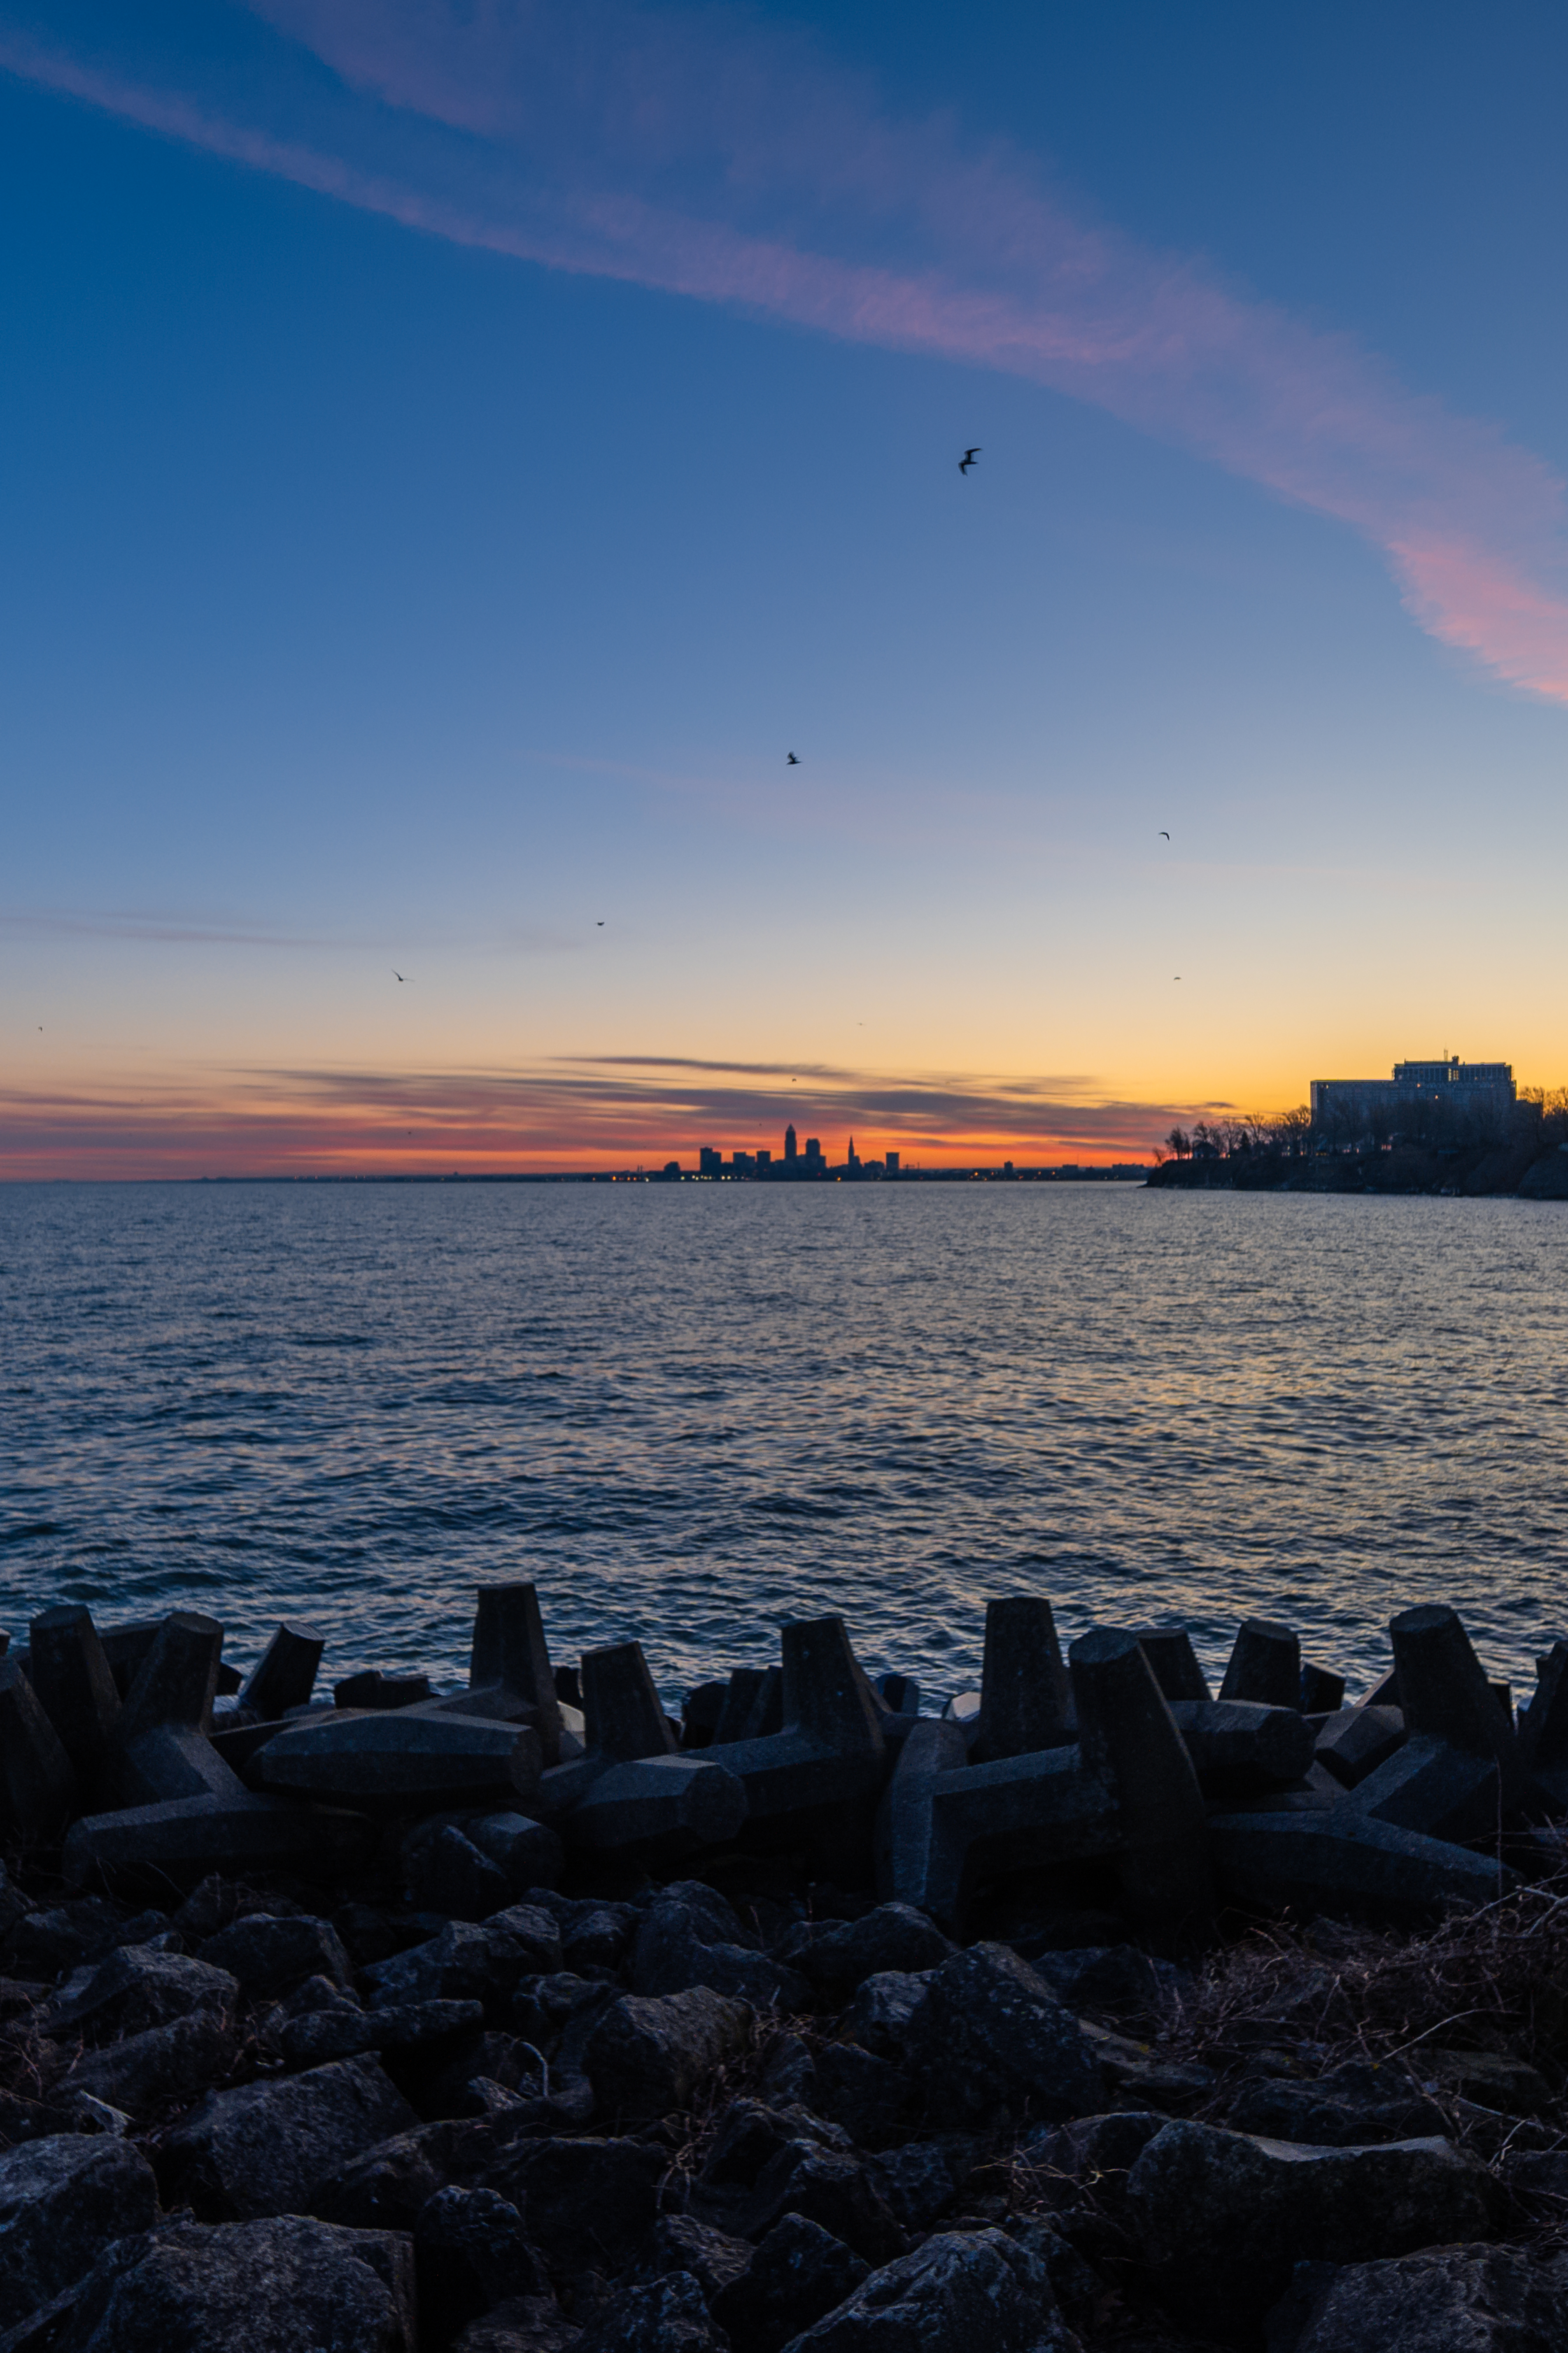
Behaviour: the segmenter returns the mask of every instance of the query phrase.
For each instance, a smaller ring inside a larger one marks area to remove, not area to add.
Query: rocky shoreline
[[[783,1667],[700,1687],[669,1724],[633,1644],[552,1669],[531,1587],[481,1590],[469,1690],[445,1697],[369,1674],[313,1703],[320,1637],[285,1627],[226,1712],[216,1704],[222,1630],[192,1613],[100,1636],[84,1609],[47,1611],[0,1667],[0,1767],[12,1863],[0,1884],[0,2353],[202,2353],[236,2345],[368,2353],[1194,2353],[1222,2346],[1289,2353],[1527,2353],[1568,2344],[1568,1644],[1546,1653],[1529,1707],[1487,1683],[1453,1611],[1416,1609],[1394,1621],[1392,1675],[1354,1706],[1281,1627],[1250,1620],[1213,1699],[1179,1630],[1099,1631],[1061,1655],[1043,1601],[991,1605],[984,1688],[927,1718],[900,1677],[868,1683],[836,1619],[785,1630]]]

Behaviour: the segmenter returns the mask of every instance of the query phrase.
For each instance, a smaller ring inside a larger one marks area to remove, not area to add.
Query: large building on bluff
[[[1434,1113],[1475,1134],[1508,1131],[1518,1098],[1511,1065],[1504,1062],[1463,1063],[1457,1056],[1448,1060],[1405,1061],[1395,1065],[1391,1080],[1314,1080],[1310,1090],[1313,1128],[1349,1138],[1365,1133],[1387,1134],[1407,1128],[1419,1129]]]

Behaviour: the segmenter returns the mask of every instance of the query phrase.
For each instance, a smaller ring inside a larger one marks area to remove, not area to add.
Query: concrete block
[[[1038,1597],[1016,1596],[990,1601],[986,1606],[980,1731],[973,1753],[976,1761],[989,1762],[1054,1748],[1072,1740],[1075,1727],[1071,1689],[1048,1601]]]
[[[1497,1760],[1468,1753],[1429,1735],[1414,1736],[1358,1785],[1343,1803],[1358,1813],[1436,1839],[1464,1843],[1496,1841],[1511,1809],[1505,1805]]]
[[[387,1711],[400,1709],[430,1700],[434,1696],[428,1676],[421,1674],[386,1675],[381,1669],[361,1671],[337,1683],[333,1688],[334,1703],[339,1709],[360,1711],[368,1710]]]
[[[1275,1621],[1249,1618],[1239,1629],[1220,1691],[1221,1700],[1243,1700],[1285,1707],[1300,1707],[1301,1670],[1299,1639],[1292,1629]]]
[[[753,1740],[776,1735],[784,1726],[784,1682],[782,1671],[777,1665],[764,1669],[739,1736],[743,1739]]]
[[[963,1735],[957,1725],[921,1723],[911,1733],[879,1812],[878,1841],[879,1892],[925,1910],[946,1925],[961,1926],[974,1887],[986,1875],[1087,1858],[1113,1858],[1129,1911],[1141,1924],[1169,1933],[1200,1928],[1211,1906],[1204,1799],[1187,1748],[1135,1634],[1100,1629],[1073,1645],[1068,1657],[1079,1730],[1079,1744],[987,1764],[962,1763]]]
[[[682,1706],[682,1726],[681,1744],[684,1750],[689,1751],[710,1746],[722,1714],[728,1693],[728,1683],[710,1681],[694,1687],[687,1693]]]
[[[86,1784],[94,1778],[121,1711],[121,1699],[89,1610],[82,1605],[62,1604],[46,1610],[34,1619],[29,1629],[29,1680],[60,1739],[79,1779]]]
[[[1123,1905],[1132,1918],[1152,1930],[1190,1936],[1201,1933],[1212,1911],[1212,1888],[1203,1796],[1187,1749],[1135,1634],[1099,1628],[1072,1644],[1068,1656],[1077,1704],[1081,1757],[1086,1770],[1109,1778],[1118,1805],[1121,1840],[1116,1861]]]
[[[264,1721],[281,1718],[289,1708],[310,1704],[325,1642],[324,1637],[307,1626],[285,1622],[279,1625],[261,1659],[238,1691],[238,1705]]]
[[[120,1697],[124,1700],[156,1639],[163,1620],[156,1618],[100,1630],[100,1639]]]
[[[216,1620],[195,1612],[174,1612],[161,1622],[137,1672],[105,1747],[97,1792],[100,1804],[136,1808],[206,1796],[222,1804],[237,1803],[246,1794],[243,1783],[214,1748],[207,1736],[224,1629]]]
[[[293,1725],[267,1744],[253,1759],[253,1770],[266,1788],[383,1814],[482,1804],[491,1798],[529,1799],[539,1787],[542,1764],[538,1734],[528,1726],[472,1717],[434,1715],[416,1710],[343,1712]]]
[[[1568,1642],[1558,1641],[1549,1653],[1537,1660],[1537,1683],[1529,1703],[1521,1709],[1518,1735],[1522,1756],[1528,1768],[1568,1765]]]
[[[757,1668],[737,1668],[731,1672],[725,1698],[716,1722],[710,1745],[717,1746],[733,1742],[744,1736],[748,1721],[764,1679],[764,1671]]]
[[[854,1657],[842,1618],[835,1616],[785,1626],[782,1630],[781,1730],[726,1746],[722,1764],[744,1787],[752,1823],[775,1822],[807,1810],[876,1796],[885,1778],[888,1752],[878,1705]]]
[[[875,1680],[873,1689],[887,1708],[895,1715],[918,1717],[920,1711],[920,1684],[915,1678],[895,1672],[889,1672]]]
[[[1299,1781],[1313,1762],[1313,1736],[1302,1715],[1295,1709],[1237,1701],[1202,1702],[1167,1702],[1205,1795],[1247,1791]]]
[[[1352,1790],[1402,1746],[1406,1736],[1404,1717],[1398,1709],[1367,1703],[1338,1711],[1326,1721],[1316,1739],[1315,1758],[1342,1787]]]
[[[1421,1917],[1453,1899],[1472,1905],[1489,1902],[1515,1881],[1513,1873],[1463,1848],[1342,1808],[1323,1811],[1250,1812],[1211,1817],[1207,1827],[1215,1875],[1224,1894],[1265,1910],[1285,1905],[1400,1918]]]
[[[1305,1662],[1301,1668],[1300,1707],[1304,1715],[1329,1715],[1337,1712],[1344,1704],[1345,1677]]]
[[[1169,1701],[1211,1702],[1213,1696],[1186,1629],[1137,1629],[1138,1639],[1163,1694]]]
[[[374,1849],[374,1831],[362,1816],[291,1804],[243,1790],[229,1802],[206,1795],[86,1817],[74,1823],[65,1843],[62,1868],[68,1882],[79,1887],[102,1884],[122,1893],[166,1894],[170,1889],[187,1891],[213,1872],[241,1878],[248,1871],[279,1870],[327,1883],[363,1867]]]
[[[732,1841],[747,1818],[745,1788],[723,1762],[704,1757],[664,1756],[607,1767],[559,1824],[568,1845],[595,1852],[635,1850],[674,1862],[708,1845]]]
[[[560,1761],[562,1720],[536,1588],[532,1583],[512,1582],[478,1588],[468,1683],[473,1693],[498,1687],[529,1711],[523,1718],[537,1733],[545,1767]]]
[[[1527,1775],[1512,1724],[1492,1691],[1456,1610],[1438,1605],[1426,1605],[1398,1614],[1389,1624],[1406,1729],[1412,1735],[1430,1735],[1469,1755],[1491,1758],[1498,1766],[1505,1810],[1513,1810],[1522,1799]]]
[[[639,1644],[629,1642],[599,1649],[584,1654],[581,1664],[588,1753],[610,1764],[675,1753],[676,1744]]]
[[[6,1838],[29,1843],[52,1837],[64,1826],[75,1796],[76,1783],[69,1759],[30,1682],[14,1657],[0,1658],[0,1816]]]

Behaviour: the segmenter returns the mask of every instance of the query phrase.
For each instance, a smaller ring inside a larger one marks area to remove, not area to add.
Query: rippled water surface
[[[635,1634],[669,1696],[695,1677],[774,1656],[781,1620],[842,1609],[868,1667],[913,1670],[931,1702],[973,1680],[987,1596],[1043,1591],[1068,1638],[1092,1621],[1184,1617],[1212,1666],[1244,1613],[1289,1617],[1311,1656],[1364,1683],[1384,1670],[1388,1614],[1416,1599],[1453,1599],[1492,1669],[1522,1677],[1545,1637],[1568,1630],[1568,1208],[1520,1202],[1204,1196],[1116,1186],[608,1187],[232,1186],[0,1187],[0,1626],[60,1597],[88,1600],[102,1623],[187,1604],[221,1616],[243,1666],[281,1614],[312,1617],[329,1631],[328,1673],[374,1662],[462,1671],[475,1581],[527,1574],[540,1583],[554,1655]]]

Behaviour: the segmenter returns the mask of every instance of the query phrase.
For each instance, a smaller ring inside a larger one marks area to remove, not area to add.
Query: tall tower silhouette
[[[795,1131],[792,1124],[786,1126],[784,1137],[784,1155],[786,1163],[794,1163],[797,1157],[797,1146]]]

